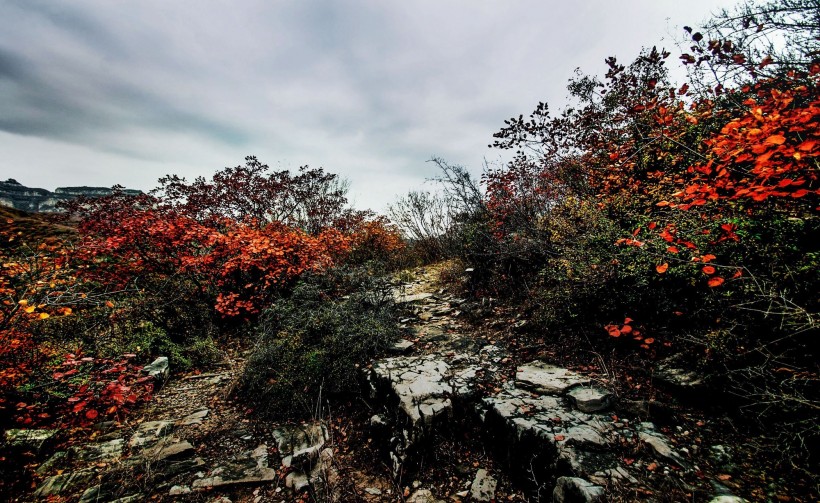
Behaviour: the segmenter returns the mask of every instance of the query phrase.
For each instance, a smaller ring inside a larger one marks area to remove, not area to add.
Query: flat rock
[[[186,486],[175,485],[170,489],[168,494],[171,496],[175,496],[187,494],[191,493],[192,489],[190,487]]]
[[[665,461],[670,462],[686,469],[690,469],[691,465],[678,453],[672,449],[664,438],[658,434],[643,431],[639,433],[639,438],[642,442],[650,447],[655,453],[659,457]]]
[[[410,349],[414,346],[413,342],[403,339],[402,339],[389,348],[389,352],[400,354],[404,354],[410,351]]]
[[[434,497],[431,491],[427,489],[420,489],[412,494],[406,501],[406,503],[445,503],[445,502]]]
[[[283,458],[282,462],[287,467],[293,466],[302,467],[313,463],[318,457],[329,437],[328,430],[322,422],[318,421],[299,425],[290,425],[274,430],[272,434],[276,442],[278,451]]]
[[[419,302],[427,299],[433,297],[433,294],[428,292],[422,292],[424,293],[410,294],[397,294],[394,296],[395,302],[399,304],[406,303],[410,303]]]
[[[80,448],[76,448],[75,452],[78,459],[84,461],[92,461],[117,459],[121,457],[123,453],[125,445],[124,439],[119,438],[104,442],[89,444]]]
[[[491,476],[487,470],[483,469],[479,469],[470,487],[470,494],[472,501],[483,502],[489,502],[495,499],[495,494],[497,483],[496,479]]]
[[[12,447],[25,448],[35,450],[39,450],[43,445],[54,437],[58,431],[54,429],[11,429],[6,431],[4,436],[7,444]]]
[[[588,413],[600,412],[608,409],[614,403],[614,396],[607,390],[594,385],[582,385],[574,387],[567,391],[566,395],[578,410]]]
[[[209,413],[209,409],[202,409],[187,416],[179,420],[178,424],[182,426],[198,424],[201,424],[206,417],[207,417]]]
[[[159,357],[150,364],[142,368],[142,372],[155,379],[159,382],[164,382],[170,375],[170,367],[168,357]]]
[[[449,412],[453,406],[450,397],[454,389],[449,382],[449,365],[442,359],[434,355],[430,356],[389,358],[378,362],[373,366],[373,371],[377,379],[388,383],[394,394],[398,397],[400,407],[415,427],[430,426],[436,417]]]
[[[68,493],[84,485],[91,481],[96,474],[90,470],[82,470],[80,471],[65,473],[46,478],[34,493],[34,497],[43,498]]]
[[[558,477],[553,493],[553,501],[556,503],[602,503],[605,501],[604,496],[604,488],[593,484],[590,482],[578,477]]]
[[[531,390],[538,393],[554,395],[558,395],[562,394],[571,387],[589,383],[589,380],[567,369],[559,367],[540,361],[535,361],[519,367],[516,373],[516,385],[522,388]]]
[[[144,456],[151,461],[163,461],[176,460],[190,456],[194,453],[194,447],[187,441],[178,441],[176,442],[162,443],[145,452]]]
[[[162,438],[170,434],[174,428],[174,422],[170,421],[149,421],[139,424],[136,431],[128,443],[129,447],[134,448],[145,448],[155,444]]]
[[[205,489],[211,487],[220,487],[238,485],[247,485],[267,483],[275,480],[277,476],[276,471],[268,467],[267,445],[262,444],[252,451],[244,453],[238,460],[215,467],[206,477],[193,481],[192,489]]]

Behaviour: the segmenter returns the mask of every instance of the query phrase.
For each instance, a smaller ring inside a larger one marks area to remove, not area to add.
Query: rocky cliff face
[[[108,195],[112,193],[112,189],[100,187],[64,187],[58,188],[53,192],[39,188],[29,188],[12,179],[0,182],[0,205],[30,212],[56,212],[61,210],[56,206],[58,202],[82,196],[91,197],[99,197]],[[141,191],[125,189],[124,193],[137,195]]]

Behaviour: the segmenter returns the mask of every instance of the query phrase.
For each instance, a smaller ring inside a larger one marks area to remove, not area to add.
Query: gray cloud
[[[540,99],[559,107],[566,93],[565,84],[576,66],[597,73],[605,57],[614,53],[629,61],[643,46],[666,45],[667,16],[676,24],[695,24],[713,8],[732,3],[704,0],[689,2],[646,0],[625,3],[597,0],[571,6],[563,2],[524,0],[503,3],[480,0],[389,2],[373,0],[329,1],[203,0],[195,2],[78,0],[74,2],[18,0],[0,3],[0,150],[0,176],[12,176],[24,183],[52,188],[61,184],[120,184],[149,189],[158,177],[172,171],[188,177],[209,174],[222,166],[239,164],[250,153],[277,167],[294,168],[302,164],[321,165],[350,179],[357,204],[380,209],[397,194],[418,186],[435,171],[426,160],[437,155],[480,171],[484,158],[499,155],[485,148],[506,117],[529,112]]]

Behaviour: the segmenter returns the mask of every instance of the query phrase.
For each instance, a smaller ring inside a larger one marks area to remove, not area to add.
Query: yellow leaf
[[[31,314],[29,313],[33,313],[35,309],[35,306],[30,306],[26,308],[25,307],[25,312]]]
[[[47,313],[40,313],[39,318],[42,320],[49,318],[49,314]]]

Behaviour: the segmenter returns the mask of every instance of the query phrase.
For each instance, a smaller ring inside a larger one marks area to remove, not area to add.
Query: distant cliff
[[[112,189],[99,187],[61,187],[52,192],[45,189],[27,187],[12,179],[0,182],[0,205],[30,212],[54,212],[61,211],[57,207],[58,202],[75,198],[80,196],[93,197],[99,197],[108,195],[112,193]],[[136,195],[142,191],[125,189],[124,193]]]

